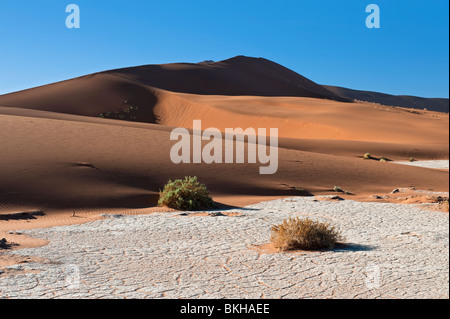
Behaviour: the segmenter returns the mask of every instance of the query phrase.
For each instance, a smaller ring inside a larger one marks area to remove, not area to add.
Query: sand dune
[[[155,88],[110,74],[96,74],[25,91],[6,95],[0,97],[0,105],[5,106],[41,110],[94,117],[98,117],[102,113],[124,111],[132,106],[139,108],[135,120],[141,122],[154,123],[177,127],[191,127],[193,119],[201,119],[206,127],[215,127],[222,130],[226,127],[259,128],[278,127],[280,137],[310,139],[324,139],[414,144],[448,144],[448,115],[429,111],[412,111],[408,109],[395,108],[365,103],[347,103],[315,98],[205,95],[177,93]]]
[[[1,141],[2,156],[0,162],[2,169],[0,175],[0,201],[4,213],[11,207],[23,206],[36,208],[111,207],[138,208],[155,205],[159,191],[167,180],[192,175],[198,176],[202,182],[206,183],[217,200],[222,196],[229,198],[225,204],[234,205],[233,196],[286,196],[299,195],[293,187],[302,188],[313,194],[331,193],[335,184],[357,195],[377,192],[385,193],[397,187],[415,186],[419,188],[432,188],[438,191],[448,191],[448,172],[369,161],[353,156],[331,155],[281,147],[279,155],[279,171],[273,175],[259,175],[258,164],[172,164],[169,157],[170,149],[174,142],[169,140],[170,128],[162,125],[146,124],[52,113],[52,118],[25,116],[26,110],[20,110],[19,115],[11,115],[11,108],[6,108],[8,115],[0,115],[1,126],[0,135],[7,137]]]
[[[289,138],[318,139],[382,142],[389,143],[407,143],[439,144],[444,145],[448,143],[448,115],[435,112],[416,111],[412,113],[408,110],[363,103],[345,103],[321,99],[284,97],[256,97],[252,96],[240,97],[214,96],[171,93],[158,90],[158,103],[155,109],[155,116],[159,119],[159,123],[172,126],[191,127],[193,119],[201,119],[204,127],[215,127],[223,130],[227,127],[259,127],[264,128],[275,127],[279,128],[279,136]]]
[[[149,111],[156,101],[154,96],[153,87],[174,92],[214,95],[284,96],[326,98],[347,101],[308,79],[280,65],[265,59],[259,59],[243,57],[236,57],[228,60],[212,63],[204,63],[194,64],[184,63],[160,65],[150,65],[106,71],[52,84],[0,96],[0,105],[44,110],[65,113],[94,116],[107,111],[114,111],[124,109],[133,104]],[[139,121],[151,121],[155,120],[141,114]]]
[[[426,98],[414,96],[400,95],[393,95],[376,92],[356,90],[341,87],[329,86],[324,85],[323,87],[341,97],[353,100],[357,100],[378,103],[384,105],[404,107],[423,110],[424,109],[441,112],[449,113],[449,98]]]
[[[295,187],[304,189],[306,194],[331,194],[334,186],[338,186],[358,196],[389,192],[394,188],[411,186],[448,192],[448,172],[361,159],[369,151],[375,158],[383,156],[393,160],[406,160],[410,157],[425,160],[448,159],[449,114],[388,107],[367,103],[339,102],[336,95],[296,73],[268,60],[237,57],[216,63],[155,65],[108,71],[10,94],[0,96],[0,153],[0,212],[7,212],[22,207],[27,209],[120,208],[143,208],[155,205],[159,191],[168,180],[194,174],[209,187],[216,201],[229,205],[254,204],[255,198],[300,195]],[[279,128],[279,169],[275,175],[259,175],[259,164],[173,164],[168,157],[173,143],[168,137],[174,127],[191,128],[195,119],[201,119],[204,128]],[[99,118],[107,112],[120,112],[125,120]],[[129,119],[131,107],[137,109]]]
[[[206,95],[226,95],[237,96],[241,95],[262,96],[289,96],[304,97],[327,98],[337,100],[348,101],[348,99],[342,98],[319,85],[295,72],[276,63],[262,58],[254,58],[242,56],[238,56],[233,58],[217,62],[207,62],[194,64],[190,63],[183,63],[143,66],[113,70],[105,72],[126,78],[139,83],[166,90],[176,92]]]
[[[100,114],[105,112],[122,110],[134,105],[140,106],[140,112],[138,121],[147,122],[155,122],[152,110],[156,102],[156,98],[153,91],[147,87],[116,76],[104,74],[95,74],[83,77],[56,83],[36,88],[0,96],[0,106],[7,106],[63,113],[96,117]]]

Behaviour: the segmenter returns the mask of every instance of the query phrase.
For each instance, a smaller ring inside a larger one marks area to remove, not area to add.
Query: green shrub
[[[112,119],[126,120],[131,121],[135,121],[139,113],[139,107],[137,106],[131,106],[126,109],[120,111],[114,112],[108,112],[99,114],[98,117]]]
[[[180,210],[197,210],[210,209],[215,207],[214,203],[205,185],[200,183],[197,177],[185,177],[185,180],[179,179],[173,181],[169,180],[160,194],[158,205],[163,206],[168,206],[168,207]]]
[[[335,185],[333,190],[336,192],[344,192],[341,187],[337,186],[336,187]]]
[[[366,153],[363,157],[365,159],[371,159],[371,154],[370,153]]]
[[[306,250],[325,249],[332,249],[338,241],[342,239],[342,237],[338,231],[327,223],[316,222],[310,219],[300,219],[298,217],[294,218],[285,219],[282,223],[271,227],[271,241],[275,248],[285,251],[285,250],[302,249]]]

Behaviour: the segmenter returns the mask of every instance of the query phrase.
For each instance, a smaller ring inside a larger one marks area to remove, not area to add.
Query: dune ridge
[[[384,105],[403,107],[423,110],[424,109],[440,112],[449,113],[449,98],[426,98],[415,96],[386,94],[377,92],[356,90],[341,87],[322,85],[328,90],[343,98],[363,101],[377,103]]]

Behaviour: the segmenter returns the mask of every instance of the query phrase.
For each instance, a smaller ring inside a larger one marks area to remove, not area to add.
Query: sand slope
[[[201,119],[204,128],[213,127],[223,130],[228,127],[279,128],[279,137],[310,139],[319,139],[397,143],[448,144],[448,115],[435,112],[413,111],[364,103],[345,103],[321,99],[284,97],[257,97],[253,96],[237,97],[198,95],[174,93],[158,90],[158,103],[155,109],[155,115],[161,124],[180,127],[192,127],[192,119]]]
[[[413,144],[417,143],[428,144],[448,144],[448,115],[429,111],[413,111],[406,109],[388,107],[367,103],[345,103],[322,99],[299,97],[275,97],[204,95],[177,93],[159,89],[111,74],[96,74],[0,97],[0,105],[96,117],[102,113],[122,111],[132,106],[140,108],[136,115],[136,121],[179,127],[192,127],[193,119],[201,119],[205,128],[214,127],[222,130],[227,127],[279,128],[279,137],[311,139],[325,139]]]
[[[346,88],[333,86],[328,86],[324,85],[323,87],[339,96],[353,100],[357,100],[377,103],[385,105],[404,107],[418,109],[426,109],[434,111],[449,113],[449,98],[426,98],[414,96],[398,95],[393,95],[376,92],[368,91],[354,90]]]
[[[259,164],[173,164],[169,159],[170,149],[175,142],[169,140],[170,127],[159,125],[100,119],[30,110],[20,110],[19,115],[12,115],[12,108],[0,108],[0,136],[5,137],[1,142],[0,201],[2,210],[6,212],[12,207],[22,206],[36,209],[86,207],[122,207],[135,208],[155,205],[159,191],[167,180],[192,175],[198,176],[202,182],[206,183],[217,200],[222,196],[228,197],[226,204],[234,204],[232,196],[286,196],[299,195],[293,187],[302,188],[314,194],[330,193],[335,185],[356,194],[385,193],[397,187],[433,188],[437,191],[448,191],[448,172],[364,160],[355,156],[347,156],[308,152],[297,149],[281,148],[279,154],[279,171],[273,175],[259,175]],[[40,117],[23,115],[28,112],[39,113]],[[44,113],[50,115],[46,119]]]
[[[420,160],[448,159],[449,115],[444,113],[387,107],[369,103],[351,103],[335,101],[333,93],[296,73],[268,60],[238,57],[224,61],[211,63],[146,66],[103,72],[6,95],[0,96],[0,166],[0,211],[8,212],[13,207],[26,207],[34,209],[88,207],[140,208],[155,205],[159,191],[168,180],[196,174],[210,189],[217,201],[232,205],[252,204],[254,196],[287,196],[298,195],[297,187],[313,194],[331,193],[334,186],[339,186],[358,196],[388,192],[395,188],[412,186],[439,191],[448,191],[448,172],[396,165],[361,158],[367,151],[377,158],[384,156],[394,160],[406,160],[410,157]],[[168,156],[174,143],[168,137],[174,127],[192,128],[193,120],[201,119],[203,128],[278,128],[280,140],[279,169],[275,175],[259,175],[259,164],[173,164]],[[132,107],[138,107],[134,121],[99,118],[100,113],[124,111]]]
[[[219,62],[192,64],[184,63],[160,65],[148,65],[107,71],[0,96],[0,105],[37,109],[66,113],[94,116],[106,111],[113,111],[125,108],[130,105],[138,105],[142,108],[149,109],[155,102],[152,92],[142,88],[153,87],[175,92],[212,95],[244,95],[267,96],[288,96],[326,98],[338,100],[345,100],[319,85],[296,73],[280,65],[265,59],[246,58],[242,56]],[[148,117],[138,119],[148,121]]]
[[[175,92],[209,95],[223,95],[284,96],[326,98],[347,101],[323,87],[297,73],[274,62],[261,58],[254,58],[242,56],[238,56],[233,58],[217,62],[207,62],[194,64],[190,63],[181,63],[157,65],[150,65],[112,70],[105,73],[119,76],[154,87]]]

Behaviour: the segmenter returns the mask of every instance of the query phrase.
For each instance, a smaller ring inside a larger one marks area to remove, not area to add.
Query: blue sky
[[[252,0],[231,1],[141,0],[116,1],[96,0],[15,0],[0,2],[0,94],[63,80],[103,70],[137,65],[179,62],[199,62],[205,60],[222,60],[238,55],[263,57],[284,65],[318,83],[395,94],[404,94],[428,97],[449,97],[449,2],[444,0],[314,0],[282,0],[278,1]],[[365,24],[367,4],[376,3],[381,9],[381,29],[368,29]],[[76,3],[81,11],[81,29],[66,29],[66,5]]]

